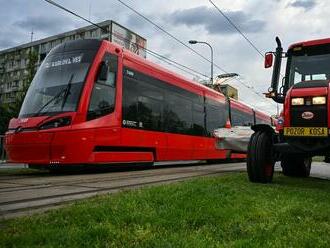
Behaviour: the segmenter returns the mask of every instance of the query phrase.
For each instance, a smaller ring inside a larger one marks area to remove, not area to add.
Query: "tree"
[[[24,79],[23,84],[21,91],[18,92],[16,96],[15,102],[9,105],[1,104],[0,107],[0,134],[4,134],[7,130],[10,119],[18,116],[20,109],[27,91],[33,79],[36,72],[36,68],[38,60],[38,56],[37,52],[32,49],[30,49],[28,56],[28,60],[27,69],[28,73],[26,78]]]
[[[28,57],[27,72],[28,72],[27,76],[23,81],[23,83],[22,90],[17,93],[15,101],[10,107],[10,112],[12,113],[12,117],[17,117],[19,113],[20,109],[25,97],[27,91],[33,79],[36,72],[36,68],[38,60],[38,53],[31,48],[29,52]]]
[[[12,116],[10,112],[8,107],[2,104],[0,106],[0,135],[5,133],[8,128],[8,123]]]

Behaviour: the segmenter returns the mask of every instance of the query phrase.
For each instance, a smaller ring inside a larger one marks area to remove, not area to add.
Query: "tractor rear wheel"
[[[285,176],[298,177],[309,177],[311,168],[312,158],[310,157],[298,157],[300,156],[287,155],[282,159],[281,163],[282,171]]]
[[[272,181],[274,170],[274,162],[272,154],[272,144],[273,146],[272,136],[269,132],[261,131],[257,131],[251,136],[250,141],[248,146],[247,161],[247,170],[249,179],[251,182],[262,183],[269,183]]]

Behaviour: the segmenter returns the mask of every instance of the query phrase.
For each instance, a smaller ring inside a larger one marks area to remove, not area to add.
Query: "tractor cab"
[[[247,165],[250,180],[254,182],[270,182],[272,179],[275,161],[280,161],[284,174],[288,176],[305,177],[310,175],[312,157],[318,155],[328,158],[330,154],[329,123],[330,110],[329,99],[330,61],[330,39],[315,40],[297,43],[290,46],[286,52],[284,52],[280,40],[276,36],[277,47],[275,52],[268,52],[265,56],[265,68],[273,67],[273,72],[271,84],[266,97],[271,98],[278,103],[283,104],[283,112],[277,123],[276,131],[265,125],[256,125],[252,127],[255,132],[251,137],[248,156]],[[287,59],[286,68],[283,76],[281,72],[281,66],[283,57]],[[265,146],[266,143],[269,147]]]

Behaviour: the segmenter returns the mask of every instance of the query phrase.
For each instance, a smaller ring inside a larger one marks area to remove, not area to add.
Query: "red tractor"
[[[259,124],[252,127],[254,133],[251,137],[248,147],[247,166],[248,175],[251,182],[264,183],[268,183],[272,181],[275,161],[280,161],[284,176],[307,177],[310,175],[312,156],[325,156],[325,162],[329,162],[330,154],[330,140],[329,136],[330,120],[329,82],[330,78],[330,39],[324,39],[308,41],[297,43],[290,46],[287,52],[283,52],[280,39],[276,36],[277,47],[275,52],[266,53],[265,60],[265,68],[273,67],[272,81],[266,97],[272,98],[275,102],[283,104],[283,111],[277,122],[276,132],[270,125]],[[282,58],[287,58],[287,63],[284,77],[279,86],[279,80],[281,73],[281,66]]]

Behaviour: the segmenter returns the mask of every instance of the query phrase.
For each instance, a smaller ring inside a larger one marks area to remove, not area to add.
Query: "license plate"
[[[327,137],[328,135],[328,128],[318,127],[285,127],[284,130],[284,135],[287,136],[299,136],[320,137]]]

